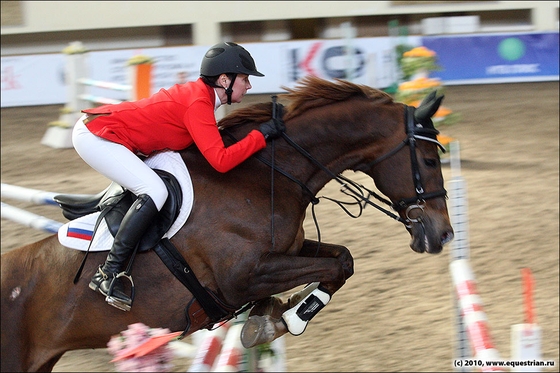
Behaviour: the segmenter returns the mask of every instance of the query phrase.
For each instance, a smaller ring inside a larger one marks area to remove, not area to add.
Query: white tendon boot
[[[289,309],[282,314],[282,319],[286,325],[290,333],[295,336],[301,335],[305,330],[309,321],[330,301],[331,297],[318,283],[312,283],[302,290],[298,295],[309,293],[302,300],[293,307]]]

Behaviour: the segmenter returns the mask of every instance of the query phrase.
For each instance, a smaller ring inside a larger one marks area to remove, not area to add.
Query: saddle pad
[[[114,240],[103,218],[94,236],[93,231],[97,220],[101,212],[96,212],[71,221],[63,225],[58,232],[58,237],[61,244],[70,248],[83,251],[87,251],[93,236],[93,241],[89,250],[92,251],[109,251]],[[144,162],[152,168],[164,170],[174,175],[180,184],[183,196],[182,201],[178,217],[163,238],[169,238],[173,237],[185,223],[192,209],[194,192],[190,175],[179,153],[172,151],[163,151],[150,156]]]

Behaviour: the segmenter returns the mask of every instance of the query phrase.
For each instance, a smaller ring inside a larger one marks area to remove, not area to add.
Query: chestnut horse
[[[226,174],[215,172],[194,146],[180,153],[192,177],[195,198],[191,214],[186,223],[171,241],[186,260],[201,284],[229,309],[237,310],[254,305],[250,318],[252,327],[273,326],[262,335],[248,330],[245,343],[252,345],[271,340],[287,332],[286,325],[278,322],[280,316],[294,304],[272,297],[306,284],[318,283],[331,297],[353,273],[353,259],[347,247],[305,239],[303,227],[307,206],[317,202],[315,194],[333,178],[354,190],[365,192],[360,204],[371,203],[372,191],[339,176],[345,170],[360,171],[370,176],[385,202],[390,202],[395,212],[393,218],[400,220],[411,235],[411,248],[417,252],[438,253],[454,237],[448,214],[436,131],[430,119],[443,99],[430,94],[416,110],[396,101],[382,91],[344,81],[329,82],[315,77],[308,77],[279,97],[287,102],[283,115],[287,132],[256,155]],[[104,261],[107,252],[91,252],[78,282],[72,281],[84,256],[83,252],[65,248],[55,235],[3,254],[1,258],[1,371],[50,371],[66,351],[90,348],[104,348],[111,337],[136,322],[190,334],[202,328],[210,328],[214,323],[193,321],[186,330],[185,306],[194,298],[165,266],[153,250],[137,254],[134,264],[134,282],[137,288],[133,307],[128,313],[109,306],[101,296],[88,288],[88,284],[98,265]],[[225,143],[229,145],[271,117],[274,105],[263,103],[236,110],[219,122]]]

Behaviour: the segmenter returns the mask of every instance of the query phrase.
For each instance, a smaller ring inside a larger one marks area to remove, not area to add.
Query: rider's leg
[[[98,269],[90,284],[90,288],[106,296],[109,303],[120,309],[129,310],[133,300],[125,294],[121,278],[116,275],[123,270],[128,259],[146,230],[166,201],[168,194],[166,186],[158,175],[138,157],[124,146],[103,139],[92,134],[85,126],[80,119],[76,124],[73,133],[73,144],[78,153],[92,168],[133,193],[138,197],[124,217],[105,264]]]
[[[132,304],[132,298],[125,293],[122,279],[119,275],[124,269],[125,264],[145,232],[158,212],[157,208],[150,196],[143,194],[138,197],[126,214],[116,235],[112,246],[104,264],[98,268],[89,285],[92,290],[98,291],[105,296],[108,303],[120,309],[129,310]]]

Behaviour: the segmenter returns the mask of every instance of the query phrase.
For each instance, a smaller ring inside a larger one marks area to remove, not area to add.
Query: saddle
[[[164,170],[154,169],[166,185],[168,192],[168,197],[164,205],[139,243],[136,252],[145,252],[153,249],[172,273],[193,295],[193,299],[187,306],[185,312],[187,320],[187,326],[181,337],[185,336],[193,322],[199,325],[214,324],[233,317],[236,310],[224,304],[209,290],[202,286],[183,257],[168,238],[162,238],[169,229],[179,214],[182,203],[182,191],[180,185],[175,176]],[[114,182],[101,192],[92,196],[58,195],[53,198],[62,209],[64,217],[71,220],[96,212],[101,212],[96,224],[96,228],[103,218],[112,236],[115,237],[123,218],[132,204],[136,199],[136,195]],[[87,253],[76,276],[75,283],[79,277],[87,257]]]
[[[104,190],[96,195],[83,197],[78,197],[71,195],[59,195],[52,197],[62,209],[63,214],[68,220],[73,220],[86,215],[100,211],[101,213],[96,225],[98,225],[100,220],[104,218],[110,233],[114,238],[126,213],[132,204],[137,199],[135,195],[121,186],[113,182]],[[138,252],[144,252],[153,248],[169,229],[177,217],[182,203],[182,194],[180,185],[176,178],[170,173],[164,170],[154,169],[154,170],[164,182],[168,191],[168,198],[153,223],[144,235],[139,244]]]

